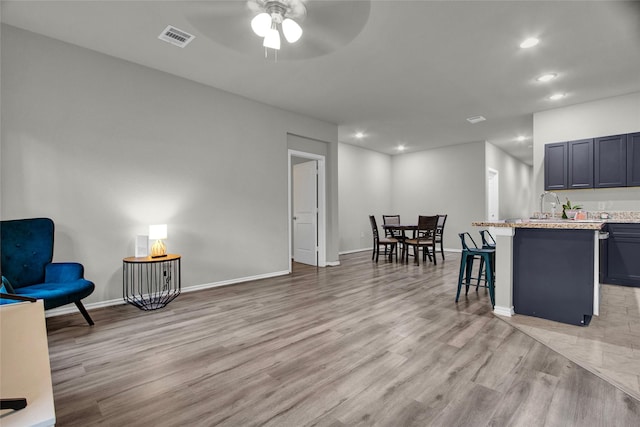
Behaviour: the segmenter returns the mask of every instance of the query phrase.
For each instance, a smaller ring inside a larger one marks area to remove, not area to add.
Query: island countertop
[[[472,226],[487,227],[527,228],[550,229],[566,229],[589,230],[600,230],[609,221],[605,220],[564,220],[558,219],[552,220],[522,219],[524,220],[510,221],[480,221],[472,222]]]

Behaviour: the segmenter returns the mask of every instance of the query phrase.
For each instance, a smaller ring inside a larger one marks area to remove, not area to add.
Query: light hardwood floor
[[[319,269],[295,264],[293,275],[184,294],[163,309],[145,313],[128,304],[91,311],[96,325],[89,328],[79,314],[47,318],[51,364],[58,426],[250,426],[257,425],[280,426],[626,426],[640,426],[640,402],[493,315],[486,292],[470,292],[468,299],[454,304],[459,257],[451,253],[443,263],[400,264],[381,260],[372,264],[369,252],[341,256],[341,266]]]
[[[527,316],[516,316],[502,319],[520,330],[599,376],[607,380],[639,400],[640,397],[640,288],[609,285],[603,285],[601,290],[602,302],[599,316],[594,316],[588,327],[580,327]]]

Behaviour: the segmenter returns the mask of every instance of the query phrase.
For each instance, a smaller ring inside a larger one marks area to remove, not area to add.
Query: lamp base
[[[152,258],[164,257],[167,256],[166,251],[166,245],[161,241],[163,240],[156,240],[156,242],[152,245],[151,250],[151,254],[150,254]]]

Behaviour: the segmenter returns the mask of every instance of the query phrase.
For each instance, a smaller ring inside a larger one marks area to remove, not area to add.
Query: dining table
[[[384,230],[398,231],[402,231],[402,235],[406,238],[407,237],[403,235],[405,231],[413,231],[413,235],[418,228],[418,224],[383,224],[382,226]],[[409,254],[406,245],[402,244],[402,249],[401,260],[405,260],[405,257],[408,263],[408,258]],[[405,253],[406,250],[406,255]]]

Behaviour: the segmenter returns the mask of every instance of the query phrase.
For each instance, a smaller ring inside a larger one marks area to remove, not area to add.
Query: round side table
[[[154,310],[164,307],[179,295],[181,290],[181,256],[176,254],[169,254],[165,256],[155,258],[149,257],[129,257],[123,259],[123,300],[143,310]]]

